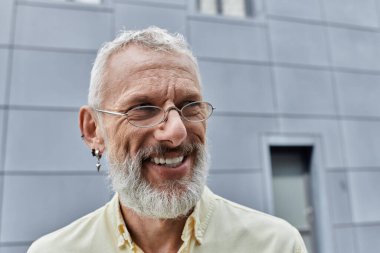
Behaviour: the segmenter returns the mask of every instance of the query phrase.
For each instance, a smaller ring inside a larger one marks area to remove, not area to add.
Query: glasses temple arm
[[[95,111],[102,112],[108,114],[120,116],[127,116],[127,113],[116,112],[105,110],[99,109],[95,109]]]

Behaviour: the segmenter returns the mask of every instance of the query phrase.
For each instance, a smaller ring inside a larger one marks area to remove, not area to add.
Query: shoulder
[[[94,230],[98,226],[104,223],[104,212],[108,205],[108,204],[78,219],[66,226],[60,229],[46,235],[33,242],[29,249],[28,249],[27,253],[49,253],[54,252],[58,253],[69,252],[75,252],[76,247],[77,249],[81,245],[77,245],[85,241],[88,243],[88,237],[94,233],[88,233]]]
[[[217,218],[232,222],[238,224],[245,225],[244,227],[254,226],[255,227],[266,227],[284,230],[288,230],[292,231],[295,229],[289,223],[284,220],[265,213],[236,203],[228,200],[214,194],[215,202],[215,209],[214,211]]]
[[[260,226],[269,226],[267,225],[273,226],[277,228],[291,229],[292,231],[293,227],[289,223],[282,219],[268,214],[245,206],[236,203],[223,198],[217,195],[214,195],[215,201],[215,213],[217,216],[227,218],[228,221],[232,219],[235,223],[240,221],[245,224],[250,225],[255,225],[255,227]]]
[[[243,247],[256,248],[261,250],[261,252],[306,252],[302,239],[297,229],[284,220],[262,212],[246,207],[225,199],[214,194],[214,210],[206,234],[208,233],[212,236],[216,236],[228,238],[230,242],[238,242],[239,247]],[[233,243],[231,244],[237,246]]]

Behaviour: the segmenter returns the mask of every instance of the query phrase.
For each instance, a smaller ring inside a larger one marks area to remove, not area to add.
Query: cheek
[[[199,142],[203,144],[205,144],[206,136],[206,125],[203,123],[193,123],[192,125],[187,128],[188,133],[191,139],[197,140]]]
[[[107,148],[110,156],[115,158],[119,161],[125,160],[126,156],[132,152],[135,144],[139,139],[138,134],[134,128],[128,124],[122,122],[110,128],[108,132],[108,146]]]
[[[115,137],[115,143],[118,143],[116,147],[117,152],[119,157],[123,157],[124,160],[127,155],[134,157],[141,148],[146,147],[149,145],[145,145],[149,142],[149,136],[153,136],[150,132],[145,129],[137,128],[130,125],[128,125],[127,128],[122,130],[123,131],[118,131],[118,133]]]

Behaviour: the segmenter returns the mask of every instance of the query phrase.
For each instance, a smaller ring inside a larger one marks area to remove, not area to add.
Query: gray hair
[[[99,107],[103,101],[102,100],[102,92],[104,84],[104,78],[108,61],[111,56],[116,53],[119,52],[132,43],[143,46],[155,51],[162,51],[170,53],[179,53],[188,56],[195,66],[197,77],[200,83],[200,76],[197,62],[182,34],[170,34],[167,30],[152,26],[142,30],[121,31],[117,37],[112,41],[105,43],[99,50],[92,69],[88,98],[88,104],[93,107]]]

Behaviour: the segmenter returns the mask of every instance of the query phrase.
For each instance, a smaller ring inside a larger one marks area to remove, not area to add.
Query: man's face
[[[171,110],[166,121],[150,128],[139,128],[129,124],[125,117],[117,117],[110,115],[103,115],[102,120],[106,136],[106,151],[110,163],[111,177],[117,169],[120,173],[114,176],[125,178],[129,176],[128,167],[134,166],[134,174],[138,170],[135,180],[141,177],[147,187],[151,187],[157,193],[170,189],[172,197],[181,198],[181,191],[188,191],[186,182],[192,182],[199,171],[194,170],[206,170],[204,161],[205,152],[204,148],[206,127],[204,122],[194,123],[183,121],[177,111]],[[104,102],[102,109],[125,112],[139,105],[154,105],[166,109],[173,106],[180,108],[189,102],[202,100],[200,88],[194,65],[186,56],[153,51],[138,46],[132,45],[112,56],[107,67],[107,72],[105,78]],[[197,181],[202,181],[202,190],[205,176],[201,176]],[[124,182],[130,184],[130,180]]]

